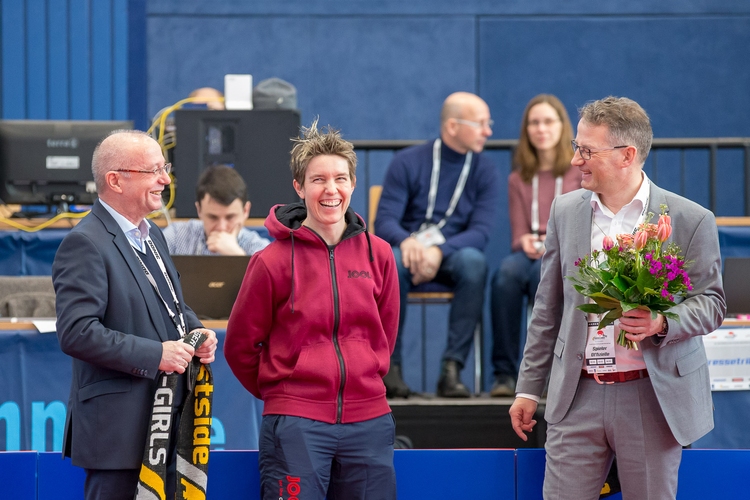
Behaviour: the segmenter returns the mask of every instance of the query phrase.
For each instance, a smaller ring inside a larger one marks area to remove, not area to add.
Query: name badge
[[[446,241],[442,233],[437,225],[428,225],[425,223],[421,226],[419,231],[413,234],[416,240],[420,242],[424,246],[428,248],[434,246],[443,244]]]
[[[599,323],[598,318],[588,321],[588,337],[585,354],[586,370],[588,374],[601,373],[617,372],[615,353],[614,325],[609,325],[602,329],[597,328]]]

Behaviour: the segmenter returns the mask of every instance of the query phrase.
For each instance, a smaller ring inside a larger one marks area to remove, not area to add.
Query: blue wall
[[[746,56],[750,40],[750,4],[742,0],[623,1],[619,2],[531,0],[527,2],[467,0],[462,2],[443,0],[385,1],[373,2],[266,0],[249,2],[234,0],[151,0],[147,7],[148,43],[148,107],[150,115],[185,96],[194,88],[206,85],[222,88],[224,73],[252,73],[256,82],[275,75],[296,84],[304,124],[319,114],[322,121],[340,127],[350,139],[424,139],[436,133],[439,107],[446,95],[459,89],[477,92],[489,102],[496,123],[495,138],[516,138],[523,107],[530,98],[543,91],[560,96],[574,117],[576,108],[589,100],[612,94],[633,97],[652,115],[656,137],[750,136],[750,59]]]
[[[136,119],[141,127],[146,125],[145,64],[145,0],[0,0],[0,116],[4,119],[79,119],[111,120]]]

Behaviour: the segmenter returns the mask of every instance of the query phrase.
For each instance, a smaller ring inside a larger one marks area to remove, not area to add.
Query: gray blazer
[[[71,456],[73,464],[84,468],[107,469],[139,468],[141,464],[156,386],[156,378],[162,353],[161,343],[169,339],[159,302],[127,238],[106,209],[97,202],[90,213],[63,239],[53,263],[52,276],[56,293],[57,333],[62,351],[73,357],[73,369],[63,446],[63,456]],[[151,224],[151,237],[165,263],[179,300],[183,300],[177,272],[171,261],[163,235],[155,225]],[[187,328],[191,330],[202,326],[193,311],[183,303]]]
[[[712,213],[697,204],[663,189],[652,183],[648,211],[659,214],[661,204],[667,204],[672,221],[673,231],[670,239],[679,245],[688,261],[693,261],[688,273],[694,288],[683,301],[671,310],[680,316],[680,321],[669,320],[669,332],[665,338],[650,337],[640,344],[653,387],[669,426],[678,442],[684,446],[693,442],[713,429],[712,403],[706,355],[701,336],[712,332],[721,326],[726,308],[721,276],[721,263],[716,222]],[[546,249],[541,268],[541,278],[535,301],[516,390],[521,393],[541,395],[549,375],[549,387],[544,419],[551,423],[560,422],[569,410],[576,393],[582,370],[586,341],[587,324],[585,314],[577,309],[585,300],[565,277],[576,273],[575,261],[590,252],[590,232],[592,224],[591,192],[581,189],[558,197],[553,203],[545,241]]]

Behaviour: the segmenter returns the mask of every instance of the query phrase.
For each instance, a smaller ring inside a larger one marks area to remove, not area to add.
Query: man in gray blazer
[[[523,440],[536,423],[533,414],[549,379],[545,416],[547,427],[544,499],[597,499],[615,454],[624,498],[675,498],[682,448],[713,429],[712,404],[706,356],[701,337],[721,326],[726,307],[720,272],[721,267],[717,229],[713,214],[700,206],[654,185],[641,170],[651,147],[652,133],[649,118],[641,107],[631,99],[610,97],[590,103],[581,108],[572,164],[582,172],[582,189],[556,198],[550,216],[540,282],[519,375],[515,401],[510,410],[513,429]],[[576,260],[596,249],[601,249],[603,237],[634,231],[648,212],[659,213],[661,204],[667,205],[674,229],[670,240],[679,245],[691,265],[687,271],[694,287],[683,301],[670,310],[680,316],[677,322],[658,314],[653,319],[649,311],[633,310],[623,316],[609,334],[616,338],[620,326],[629,333],[625,336],[638,344],[638,351],[614,345],[617,372],[592,375],[584,371],[590,328],[596,331],[597,321],[575,308],[586,301],[565,277],[577,274]]]
[[[56,293],[57,331],[61,349],[73,358],[73,371],[62,453],[86,471],[85,499],[133,499],[136,489],[160,371],[182,374],[195,354],[205,364],[213,361],[217,342],[215,332],[205,329],[208,339],[197,350],[180,340],[181,333],[203,328],[195,314],[184,303],[177,273],[171,261],[165,240],[159,229],[145,217],[160,207],[162,190],[171,180],[159,144],[141,131],[118,131],[105,138],[94,153],[92,167],[99,197],[91,212],[63,239],[55,258],[52,273]],[[184,374],[178,383],[175,399],[186,392]],[[173,479],[167,490],[175,491]]]

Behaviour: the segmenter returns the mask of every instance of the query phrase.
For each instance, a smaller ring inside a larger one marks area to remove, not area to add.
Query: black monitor
[[[53,205],[67,209],[68,204],[92,204],[97,199],[91,166],[93,152],[97,144],[113,130],[133,128],[132,121],[73,121],[51,120],[0,120],[0,200],[7,204],[38,205]]]
[[[195,201],[195,188],[201,172],[211,165],[224,164],[234,167],[245,181],[251,206],[250,218],[266,218],[272,205],[289,203],[300,200],[293,187],[290,166],[291,139],[299,135],[300,115],[298,110],[283,109],[275,110],[216,110],[180,109],[175,112],[175,125],[176,143],[173,161],[176,180],[176,193],[175,206],[177,218],[191,218],[196,216]]]

